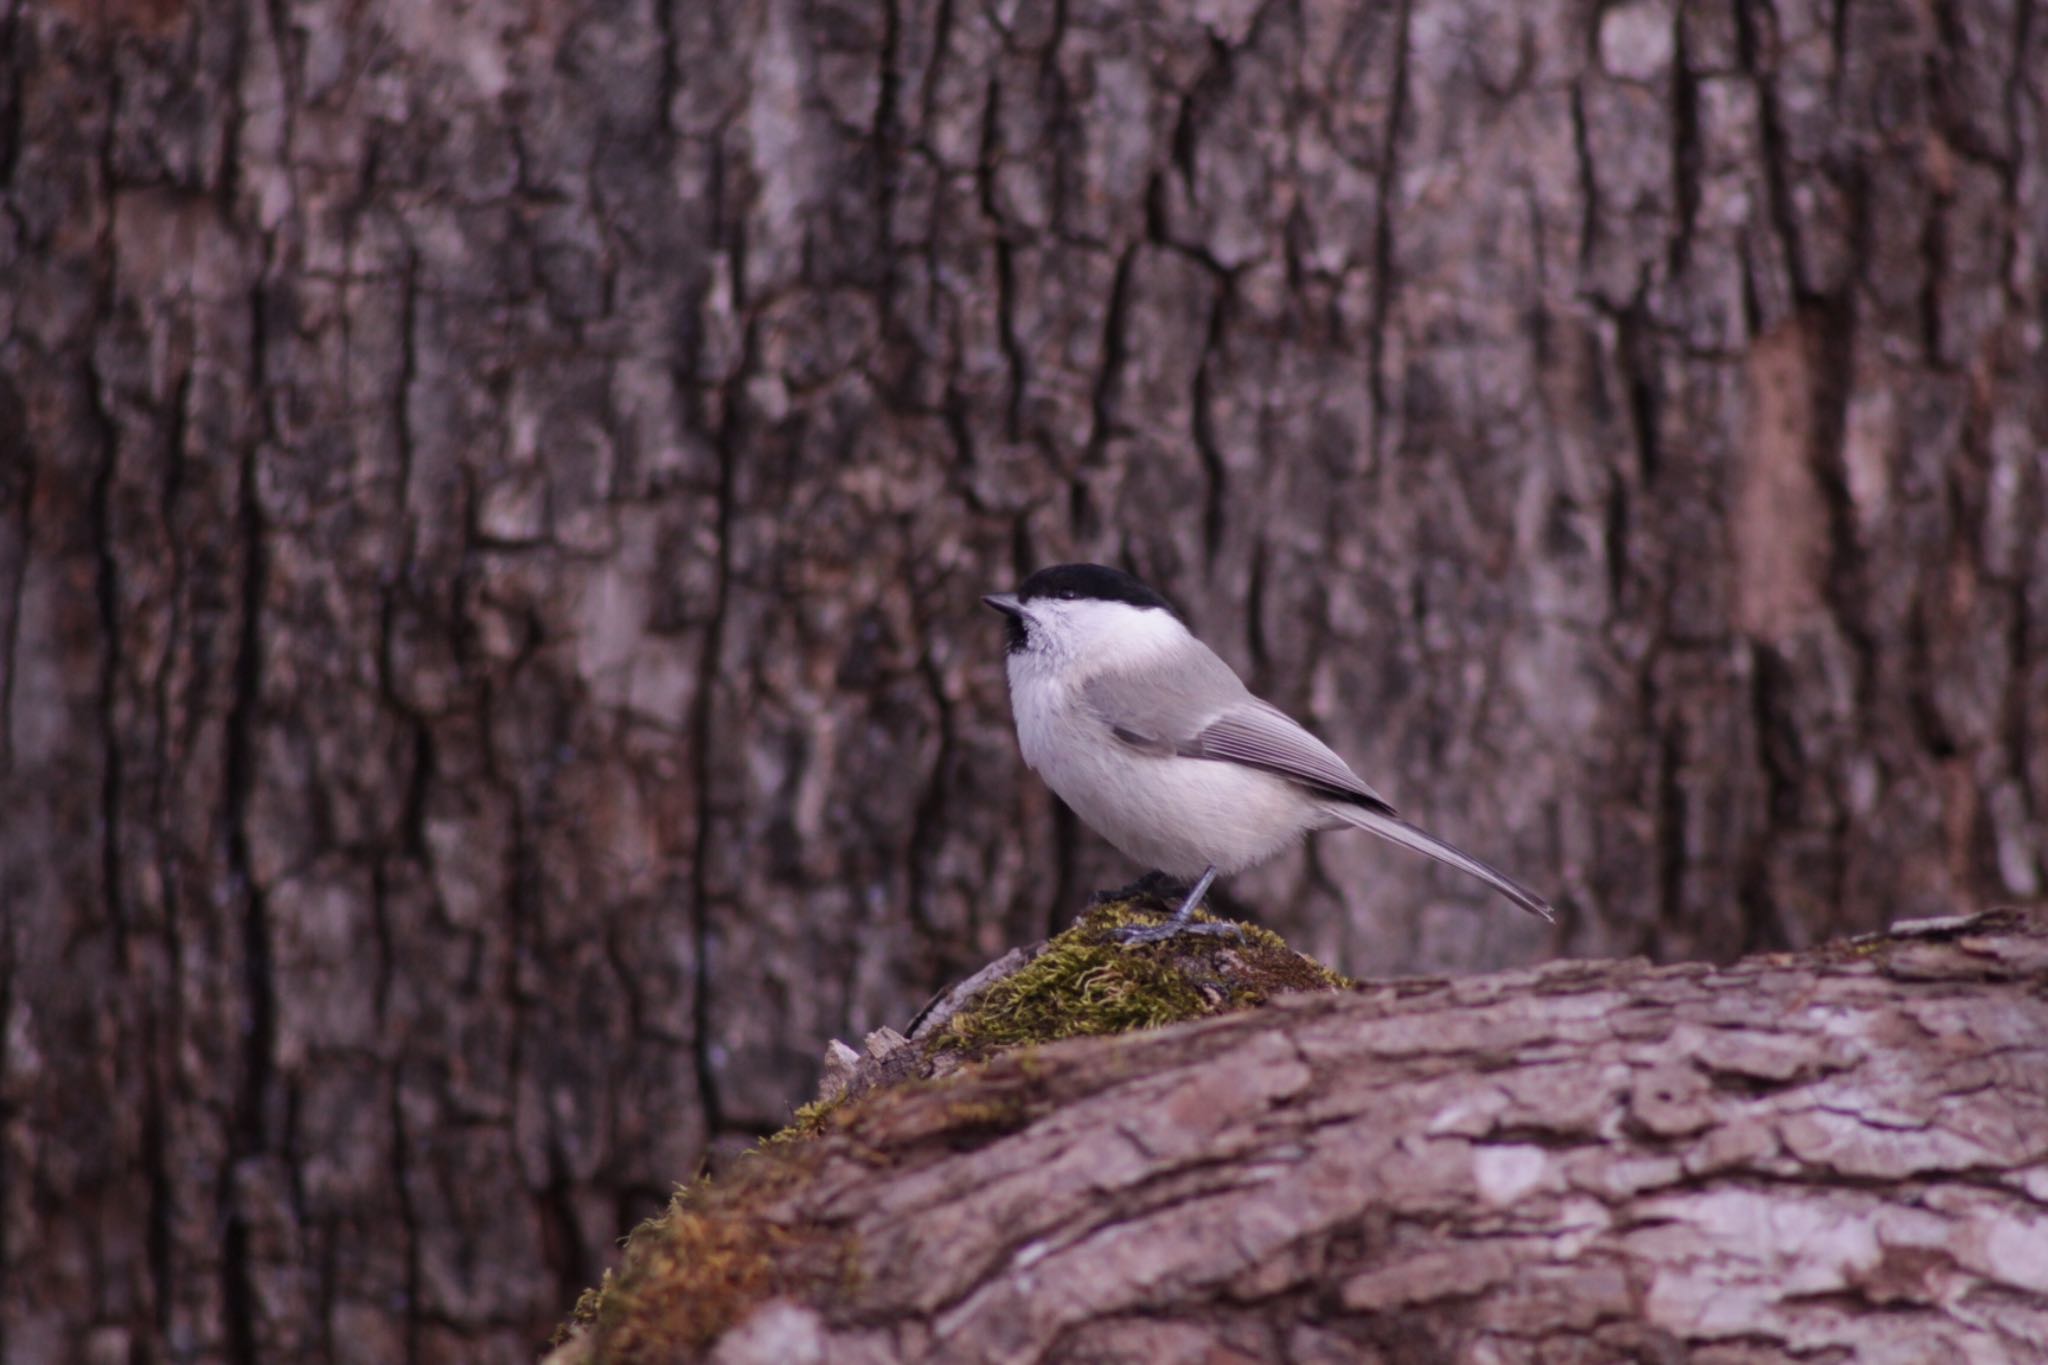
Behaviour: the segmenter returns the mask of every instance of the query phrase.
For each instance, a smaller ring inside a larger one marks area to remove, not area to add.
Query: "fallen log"
[[[1057,953],[1100,952],[1090,963],[1061,962],[1069,985],[1130,960],[1192,982],[1192,1023],[976,1054],[974,1011],[1003,985],[942,1002],[943,1021],[827,1066],[835,1092],[799,1126],[634,1233],[621,1269],[579,1305],[552,1363],[710,1358],[721,1362],[1031,1360],[1543,1361],[2042,1360],[2048,1344],[2048,914],[2011,911],[1900,926],[1891,934],[1717,966],[1581,960],[1458,980],[1407,980],[1280,995],[1248,1010],[1250,959],[1281,970],[1271,936],[1126,950],[1106,942],[1113,905],[1003,973],[1012,1011],[1033,967]]]

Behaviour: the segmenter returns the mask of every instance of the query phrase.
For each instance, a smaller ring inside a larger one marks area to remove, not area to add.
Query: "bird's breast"
[[[1213,864],[1226,873],[1260,862],[1301,836],[1315,821],[1318,812],[1293,784],[1238,764],[1144,753],[1116,739],[1106,724],[1069,689],[1047,685],[1013,689],[1013,704],[1023,758],[1087,825],[1135,860],[1175,876],[1192,878]]]

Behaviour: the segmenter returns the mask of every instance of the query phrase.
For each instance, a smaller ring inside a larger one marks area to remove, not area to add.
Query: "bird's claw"
[[[1124,945],[1137,945],[1165,941],[1183,935],[1229,936],[1243,939],[1243,931],[1241,925],[1226,921],[1191,921],[1179,924],[1169,923],[1150,926],[1127,926],[1116,931],[1114,937]]]

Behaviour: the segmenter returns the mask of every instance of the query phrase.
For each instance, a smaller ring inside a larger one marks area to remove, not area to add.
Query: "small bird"
[[[1179,879],[1198,878],[1170,922],[1123,931],[1126,942],[1151,942],[1190,932],[1237,932],[1234,925],[1193,922],[1193,915],[1215,879],[1264,861],[1310,832],[1351,825],[1431,856],[1484,881],[1527,911],[1554,920],[1545,900],[1494,868],[1397,817],[1394,808],[1332,751],[1284,712],[1253,695],[1227,663],[1191,633],[1166,600],[1133,576],[1099,564],[1065,564],[1035,571],[1013,594],[989,594],[981,600],[1007,617],[1007,672],[1020,746],[1026,762],[1081,819],[1131,858]]]

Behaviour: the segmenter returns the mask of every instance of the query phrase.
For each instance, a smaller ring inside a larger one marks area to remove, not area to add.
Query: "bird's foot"
[[[1193,917],[1218,874],[1218,869],[1211,865],[1188,893],[1166,924],[1155,926],[1130,926],[1118,931],[1117,938],[1128,945],[1162,941],[1188,933],[1211,935],[1229,934],[1242,938],[1241,928],[1233,923],[1212,921],[1196,922]]]
[[[1114,932],[1116,940],[1127,945],[1137,945],[1165,941],[1183,935],[1228,936],[1243,939],[1243,929],[1239,924],[1227,921],[1173,921],[1153,926],[1127,926]]]

